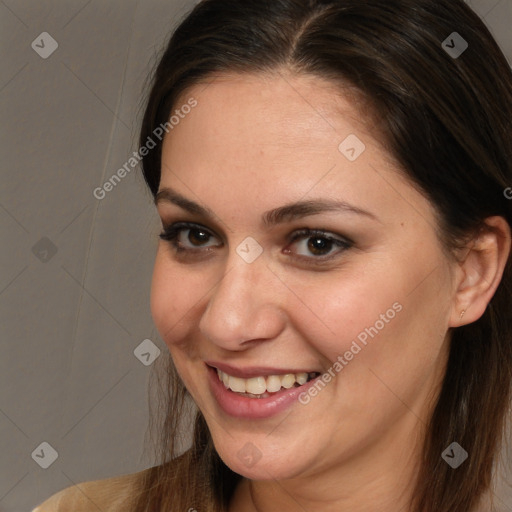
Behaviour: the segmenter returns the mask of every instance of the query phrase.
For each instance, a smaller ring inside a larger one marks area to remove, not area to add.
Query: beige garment
[[[146,469],[141,472],[81,483],[64,489],[53,495],[43,503],[31,511],[33,512],[129,512],[132,499],[137,496],[140,489],[139,485],[145,475],[151,469]],[[503,504],[499,499],[491,506],[492,492],[488,491],[482,498],[479,506],[475,508],[472,512],[512,512],[507,508],[502,508]],[[179,465],[175,459],[174,466],[179,472]]]
[[[143,470],[141,472],[81,483],[66,488],[53,495],[31,512],[99,512],[126,512],[130,502],[139,490],[139,483],[144,473],[150,470]]]

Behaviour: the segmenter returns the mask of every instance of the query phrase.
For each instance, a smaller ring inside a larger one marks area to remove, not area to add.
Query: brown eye
[[[289,253],[291,252],[298,257],[303,258],[307,258],[319,260],[323,259],[326,260],[337,255],[353,246],[353,242],[338,235],[314,230],[304,229],[293,234],[292,242],[285,252]],[[294,250],[289,248],[294,246]]]
[[[188,229],[188,236],[184,237],[194,246],[201,246],[209,241],[211,235],[207,232],[203,230],[197,229]],[[182,243],[179,235],[178,240]],[[185,232],[183,231],[179,234],[181,235]]]
[[[308,239],[308,245],[307,243],[308,250],[310,250],[312,254],[317,255],[324,255],[332,250],[333,245],[332,241],[325,238],[317,237],[312,237]]]
[[[208,230],[199,225],[187,223],[177,223],[168,226],[164,226],[163,232],[159,235],[161,239],[169,242],[179,251],[194,251],[221,246],[223,242],[218,242],[217,238]]]

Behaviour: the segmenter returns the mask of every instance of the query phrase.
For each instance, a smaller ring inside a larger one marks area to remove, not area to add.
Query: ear
[[[510,226],[503,217],[494,216],[486,219],[484,227],[478,232],[465,249],[465,256],[457,265],[455,298],[449,326],[454,327],[469,324],[479,319],[484,313],[500,282],[509,257],[511,246],[511,233]]]

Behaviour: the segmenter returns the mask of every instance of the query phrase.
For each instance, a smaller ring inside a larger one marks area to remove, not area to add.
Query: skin
[[[208,423],[217,451],[228,466],[245,477],[235,491],[230,510],[239,512],[296,510],[321,511],[407,511],[426,423],[444,374],[449,342],[449,329],[479,319],[497,286],[508,254],[510,235],[502,218],[487,219],[497,230],[480,235],[458,259],[448,257],[437,236],[434,208],[410,183],[379,142],[353,95],[317,78],[279,74],[218,76],[209,85],[199,84],[189,89],[180,101],[194,97],[199,104],[164,139],[160,190],[169,188],[214,212],[209,218],[187,212],[166,199],[157,203],[157,211],[164,225],[187,220],[203,226],[212,236],[201,237],[200,231],[184,229],[178,237],[182,245],[196,253],[177,252],[171,242],[160,240],[154,268],[151,303],[154,322],[172,354],[177,370]],[[209,388],[204,360],[222,361],[238,367],[261,366],[327,371],[364,329],[374,325],[397,302],[403,307],[307,406],[297,403],[275,417],[253,421],[229,417],[220,410]],[[314,199],[343,200],[373,216],[334,210],[265,227],[260,218],[267,211],[296,201]],[[302,228],[319,229],[336,238],[347,237],[355,243],[348,249],[326,246],[331,259],[311,251],[312,236],[291,242],[291,234]],[[350,133],[365,143],[367,149],[352,163],[337,148]],[[264,251],[252,264],[244,261],[235,250],[248,235],[257,241]],[[236,454],[250,442],[262,456],[251,468]]]

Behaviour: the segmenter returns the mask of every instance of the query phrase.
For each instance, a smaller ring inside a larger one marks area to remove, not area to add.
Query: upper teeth
[[[278,392],[282,387],[288,389],[294,386],[296,382],[300,385],[305,384],[308,380],[309,374],[305,373],[278,375],[262,376],[245,379],[232,376],[225,373],[217,369],[217,373],[220,380],[224,383],[225,387],[230,389],[235,392],[242,393],[248,393],[256,395],[262,394],[266,392]]]

